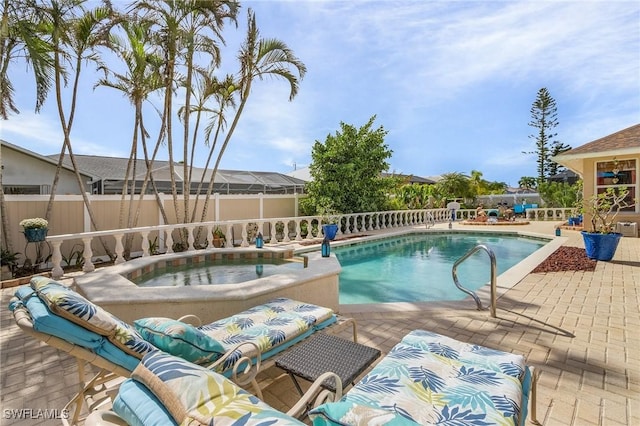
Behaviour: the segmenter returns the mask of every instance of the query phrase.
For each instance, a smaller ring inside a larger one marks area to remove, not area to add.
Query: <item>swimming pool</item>
[[[454,262],[478,244],[484,244],[496,254],[498,275],[506,271],[546,244],[549,240],[544,240],[517,236],[474,233],[445,233],[439,234],[417,233],[334,248],[334,251],[342,267],[340,275],[340,291],[339,300],[341,305],[398,302],[454,301],[463,299],[468,296],[456,288],[452,278],[452,269]],[[480,251],[458,266],[458,277],[463,286],[474,291],[485,285],[490,279],[490,263],[486,254]]]
[[[151,287],[217,285],[235,284],[301,269],[304,267],[303,263],[279,259],[228,259],[226,260],[211,260],[194,265],[190,264],[175,266],[168,266],[164,268],[158,268],[131,280],[140,287]]]

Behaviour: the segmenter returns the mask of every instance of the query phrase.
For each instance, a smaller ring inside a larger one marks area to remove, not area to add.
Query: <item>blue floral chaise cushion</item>
[[[120,391],[113,404],[114,411],[130,425],[142,424],[148,426],[177,424],[182,425],[303,425],[299,421],[276,410],[217,373],[184,360],[159,351],[155,351],[147,354],[132,374],[120,387]]]
[[[144,339],[163,351],[201,365],[213,362],[240,343],[251,342],[257,345],[264,360],[294,344],[318,330],[335,322],[336,318],[331,309],[286,298],[278,298],[264,304],[259,305],[237,314],[199,327],[194,327],[184,323],[166,318],[147,318],[136,320],[134,326]],[[242,355],[254,358],[257,354],[253,346],[245,345],[235,350],[232,356],[227,359],[218,371],[226,371]]]
[[[526,397],[523,393],[523,382],[527,370],[522,356],[464,343],[432,332],[416,330],[404,337],[379,364],[348,392],[340,401],[323,405],[310,412],[314,425],[353,425],[357,424],[424,425],[519,425],[527,413],[521,413],[521,409],[526,408]]]
[[[30,279],[30,286],[53,313],[97,334],[105,336],[108,340],[127,354],[140,359],[148,352],[156,348],[142,338],[134,328],[119,319],[73,290],[49,278],[42,276],[37,276]]]

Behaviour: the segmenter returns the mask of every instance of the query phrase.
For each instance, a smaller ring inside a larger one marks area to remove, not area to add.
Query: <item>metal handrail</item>
[[[475,300],[478,310],[483,310],[482,303],[478,296],[474,292],[463,287],[458,280],[457,271],[457,267],[468,258],[480,250],[484,250],[489,256],[491,264],[491,303],[490,305],[491,315],[494,319],[496,316],[496,288],[497,284],[496,261],[495,253],[485,245],[480,244],[471,249],[454,263],[452,270],[453,279],[457,288],[469,295]]]

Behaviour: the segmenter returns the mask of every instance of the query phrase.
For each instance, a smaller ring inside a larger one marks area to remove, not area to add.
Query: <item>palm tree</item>
[[[214,75],[215,69],[211,68],[206,72],[200,73],[198,81],[197,98],[197,105],[192,106],[191,110],[196,114],[196,121],[192,140],[190,166],[194,165],[194,156],[198,132],[203,113],[212,116],[205,128],[205,145],[209,147],[207,158],[204,166],[204,170],[208,170],[215,151],[217,141],[220,134],[224,129],[226,125],[225,113],[228,107],[232,108],[236,106],[234,95],[235,89],[233,76],[228,75],[221,81]],[[200,196],[204,185],[206,173],[202,173],[196,192],[196,196],[193,207],[190,221],[194,223]],[[215,107],[208,107],[207,104],[213,98],[215,101]],[[178,113],[183,118],[183,111],[186,107],[182,107]],[[214,175],[212,175],[209,186],[213,186],[214,182]],[[191,173],[188,181],[192,180]]]
[[[41,36],[38,24],[41,19],[41,10],[35,0],[16,1],[12,0],[2,0],[3,7],[0,25],[0,118],[7,120],[10,113],[20,113],[14,101],[14,89],[9,77],[9,67],[18,63],[19,58],[23,58],[33,68],[36,85],[36,102],[35,107],[36,113],[40,110],[52,86],[53,78],[52,72],[53,66],[52,49],[48,41]]]
[[[219,54],[213,38],[208,36],[206,31],[212,31],[214,36],[221,39],[220,29],[225,18],[234,19],[237,12],[238,2],[229,1],[192,0],[188,1],[158,0],[147,0],[136,4],[135,9],[141,11],[158,25],[155,35],[156,44],[163,57],[162,75],[164,84],[164,103],[162,111],[162,124],[158,144],[166,138],[169,161],[169,170],[171,178],[171,189],[177,222],[186,222],[189,205],[190,183],[184,181],[188,179],[189,173],[187,164],[189,141],[189,120],[191,96],[191,87],[194,69],[194,56],[196,52],[203,52],[213,56],[213,63],[219,63]],[[183,183],[183,213],[180,212],[177,195],[172,122],[173,112],[173,99],[176,89],[181,86],[185,87],[184,132],[183,160],[184,164]],[[184,81],[180,73],[184,70]]]
[[[448,198],[470,198],[471,192],[469,182],[469,178],[460,172],[444,173],[441,180],[437,182],[436,186],[437,186],[441,194],[445,195]]]
[[[249,8],[247,35],[239,53],[240,71],[233,91],[239,98],[238,107],[228,130],[217,157],[211,176],[211,180],[202,213],[201,221],[205,221],[209,201],[213,188],[214,179],[225,151],[237,125],[250,95],[253,82],[257,79],[263,80],[267,77],[274,77],[283,78],[290,85],[289,100],[293,100],[297,94],[299,87],[299,82],[304,76],[306,72],[306,66],[296,57],[291,49],[282,41],[275,39],[260,39],[254,12]],[[296,71],[299,78],[292,72],[292,68]]]
[[[41,12],[42,21],[38,25],[42,32],[42,36],[47,37],[53,50],[53,61],[54,85],[59,118],[64,137],[64,141],[58,161],[45,218],[50,218],[60,173],[66,150],[69,150],[69,157],[75,173],[79,188],[84,189],[84,184],[74,157],[70,137],[75,113],[79,80],[82,69],[83,63],[88,62],[101,63],[95,49],[106,36],[112,23],[109,19],[112,15],[112,9],[108,6],[99,7],[87,12],[82,6],[84,0],[51,0],[48,7],[42,7]],[[69,104],[68,119],[65,112],[62,91],[62,87],[67,85],[69,72],[65,65],[70,66],[74,76]],[[94,229],[98,229],[91,205],[83,189],[81,193]],[[110,255],[110,250],[101,238],[100,240],[106,253]]]
[[[125,73],[116,72],[105,66],[100,68],[106,75],[95,84],[121,91],[126,95],[134,107],[134,126],[130,154],[123,182],[119,219],[120,227],[136,227],[141,201],[134,212],[134,199],[136,192],[136,182],[138,158],[138,142],[142,145],[147,172],[143,185],[145,189],[149,178],[153,186],[155,183],[148,172],[153,168],[154,157],[149,159],[146,141],[148,134],[145,128],[143,118],[143,105],[151,93],[163,87],[163,82],[158,71],[161,65],[161,58],[153,53],[149,45],[152,22],[135,18],[120,20],[120,26],[124,33],[124,38],[117,35],[111,35],[107,45],[122,61],[125,66]],[[163,204],[156,189],[155,193],[161,213],[166,223],[167,217]],[[125,245],[125,258],[129,254],[131,243],[131,238],[127,238]],[[129,195],[128,212],[125,222],[125,198]],[[141,194],[146,193],[142,189]],[[111,74],[113,79],[108,78]]]

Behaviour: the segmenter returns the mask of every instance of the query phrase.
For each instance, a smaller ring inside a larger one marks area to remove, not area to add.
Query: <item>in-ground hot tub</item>
[[[319,252],[306,253],[308,267],[286,268],[269,275],[234,284],[153,286],[141,287],[132,282],[142,276],[177,267],[197,266],[208,262],[244,259],[255,261],[257,267],[262,259],[265,263],[274,263],[273,259],[293,259],[292,249],[262,248],[234,249],[212,249],[143,257],[118,265],[100,269],[74,278],[76,290],[89,299],[128,323],[140,318],[157,316],[176,318],[189,314],[197,315],[205,324],[229,316],[277,297],[286,297],[328,307],[338,313],[339,305],[339,292],[338,277],[341,269],[336,257],[322,258]]]

